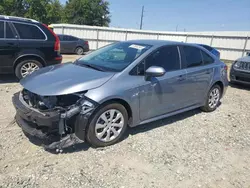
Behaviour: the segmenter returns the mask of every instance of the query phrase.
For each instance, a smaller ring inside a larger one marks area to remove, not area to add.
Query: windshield
[[[138,44],[127,42],[118,42],[99,49],[77,60],[75,63],[79,65],[85,66],[96,69],[102,71],[120,72],[124,69],[136,59],[144,53],[151,47],[150,45],[142,44]]]

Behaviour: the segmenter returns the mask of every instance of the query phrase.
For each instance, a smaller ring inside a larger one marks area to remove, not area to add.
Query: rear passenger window
[[[58,36],[60,41],[63,41],[63,36],[60,35]]]
[[[69,40],[72,41],[77,41],[79,39],[75,38],[77,37],[69,36]]]
[[[146,59],[146,69],[150,67],[151,66],[159,66],[164,68],[167,72],[177,70],[181,69],[180,68],[180,64],[179,55],[178,51],[177,46],[165,46],[167,47],[163,47],[154,52],[149,56]]]
[[[0,21],[0,38],[4,38],[4,22]]]
[[[214,62],[214,59],[209,55],[203,51],[201,49],[202,59],[203,57],[203,62],[205,65],[210,64]]]
[[[202,65],[202,63],[203,63],[200,49],[194,47],[188,46],[183,46],[184,56],[186,60],[186,66],[187,68],[194,67]]]
[[[17,31],[18,32],[21,39],[36,39],[45,40],[45,36],[42,32],[37,26],[33,25],[17,23],[13,23]]]
[[[6,38],[10,38],[11,39],[15,38],[15,37],[8,23],[6,21]]]
[[[64,41],[70,41],[70,37],[66,35],[64,35]]]

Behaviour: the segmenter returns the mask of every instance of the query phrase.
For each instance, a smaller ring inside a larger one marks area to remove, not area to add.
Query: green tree
[[[65,23],[78,24],[92,25],[97,26],[108,26],[110,22],[109,2],[102,0],[68,0],[65,6],[61,5],[60,0],[0,0],[0,14],[7,15],[25,17],[31,18],[47,24],[65,22]]]
[[[47,6],[47,22],[45,23],[49,24],[56,23],[61,23],[63,20],[63,14],[64,10],[62,5],[59,0],[52,0]]]
[[[0,14],[12,16],[17,16],[31,18],[47,24],[54,23],[60,23],[62,19],[63,10],[63,6],[60,4],[59,0],[0,0]]]
[[[27,4],[26,0],[0,0],[0,14],[2,15],[19,16],[23,17],[25,14],[27,8]]]
[[[110,22],[110,19],[109,4],[107,1],[101,0],[70,0],[66,2],[65,11],[65,19],[67,23],[76,24],[81,24],[97,26],[108,26]]]
[[[39,22],[47,23],[47,9],[46,9],[49,2],[49,0],[27,0],[27,4],[28,4],[27,8],[27,12],[25,13],[25,17],[31,18],[37,20],[41,21]]]

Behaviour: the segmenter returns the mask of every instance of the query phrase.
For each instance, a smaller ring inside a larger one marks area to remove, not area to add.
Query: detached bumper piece
[[[16,114],[15,118],[17,123],[22,129],[24,133],[28,136],[32,138],[38,139],[42,142],[45,149],[50,150],[55,150],[58,152],[62,152],[62,150],[75,144],[82,143],[85,139],[85,129],[88,122],[88,118],[91,114],[95,108],[86,109],[84,105],[75,105],[66,110],[60,110],[56,109],[40,111],[29,106],[23,99],[22,94],[19,92],[13,95],[12,101],[16,109]]]

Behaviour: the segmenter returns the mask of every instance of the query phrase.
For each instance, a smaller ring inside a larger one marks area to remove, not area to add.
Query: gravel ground
[[[30,142],[13,120],[15,112],[11,102],[11,96],[21,88],[19,84],[14,81],[12,77],[0,76],[0,83],[0,187],[68,187],[107,187],[111,188],[144,187],[214,187],[218,188],[243,187],[250,188],[250,88],[241,88],[229,87],[220,107],[213,113],[204,113],[199,110],[195,110],[155,122],[130,129],[122,142],[112,146],[100,149],[94,149],[84,143],[61,154],[53,154]]]

